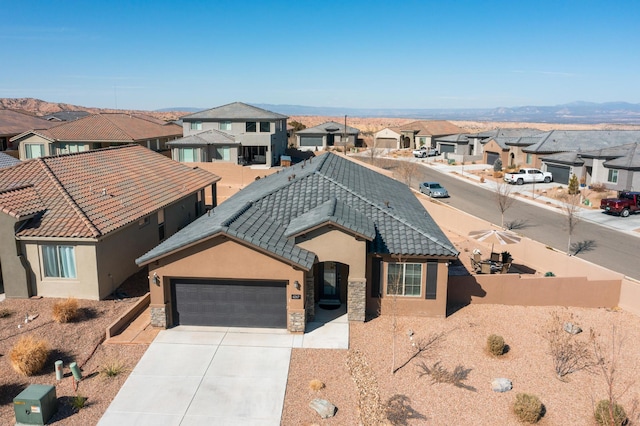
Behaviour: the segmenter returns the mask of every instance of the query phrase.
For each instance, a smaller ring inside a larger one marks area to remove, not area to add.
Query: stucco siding
[[[29,298],[32,294],[32,290],[29,285],[28,273],[23,265],[26,260],[24,257],[20,258],[17,247],[15,243],[15,232],[16,220],[12,217],[5,214],[0,214],[0,241],[4,242],[0,246],[0,265],[5,293],[7,298]]]
[[[339,230],[329,230],[322,228],[308,233],[304,238],[299,237],[296,241],[298,246],[316,254],[319,262],[332,261],[338,262],[349,265],[349,278],[365,278],[366,270],[366,241],[362,240],[358,241],[354,236]]]
[[[38,135],[31,135],[24,138],[19,141],[19,148],[18,146],[19,156],[20,160],[27,160],[25,145],[32,144],[40,144],[44,145],[43,156],[51,155],[51,143],[49,140],[42,137]]]

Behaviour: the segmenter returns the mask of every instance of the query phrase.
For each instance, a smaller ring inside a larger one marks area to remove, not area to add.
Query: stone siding
[[[152,306],[150,309],[150,317],[151,317],[150,321],[152,326],[155,327],[167,328],[167,323],[166,306]]]
[[[348,285],[347,307],[348,319],[350,321],[358,321],[365,322],[366,302],[366,280],[349,280]]]
[[[289,318],[288,331],[296,333],[303,333],[305,330],[305,311],[294,311],[289,313]]]

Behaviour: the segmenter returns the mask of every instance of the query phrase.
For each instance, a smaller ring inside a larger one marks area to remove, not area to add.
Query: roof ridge
[[[100,232],[80,208],[54,174],[44,160],[44,158],[38,158],[37,161],[41,166],[44,172],[61,194],[64,199],[92,233],[94,237],[98,237],[102,234]]]

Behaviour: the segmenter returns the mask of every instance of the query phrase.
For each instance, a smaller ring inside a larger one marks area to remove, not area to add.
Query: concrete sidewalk
[[[138,363],[99,422],[100,426],[150,425],[279,425],[285,396],[291,352],[293,348],[348,349],[349,333],[347,316],[343,309],[334,311],[316,310],[316,321],[308,324],[308,332],[302,335],[291,334],[285,330],[220,327],[180,326],[160,332]]]

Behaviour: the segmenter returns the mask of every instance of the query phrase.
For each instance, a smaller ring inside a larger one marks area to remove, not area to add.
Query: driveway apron
[[[293,347],[348,349],[348,322],[344,314],[326,322],[308,324],[309,332],[302,335],[291,334],[284,330],[219,327],[181,326],[161,331],[140,360],[99,422],[99,426],[148,425],[257,425],[279,425],[284,402],[291,352]]]

